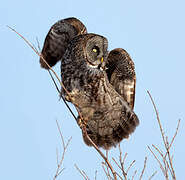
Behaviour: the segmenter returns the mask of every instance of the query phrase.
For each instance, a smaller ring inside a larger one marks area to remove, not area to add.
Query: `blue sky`
[[[6,25],[13,27],[30,41],[36,45],[36,37],[38,38],[41,46],[49,29],[52,24],[61,19],[74,16],[80,19],[86,26],[89,32],[100,34],[108,38],[109,44],[109,50],[120,47],[128,51],[135,63],[137,79],[135,110],[140,120],[140,125],[128,140],[123,140],[121,146],[123,153],[128,152],[128,162],[136,160],[135,168],[140,172],[142,168],[145,156],[149,157],[144,180],[146,179],[157,169],[157,175],[152,179],[163,179],[157,163],[153,158],[146,146],[154,144],[162,148],[162,142],[155,114],[150,100],[146,90],[150,91],[156,103],[165,132],[171,138],[174,133],[179,117],[181,121],[180,129],[172,151],[174,155],[174,161],[177,179],[181,179],[185,176],[183,170],[185,157],[184,128],[185,87],[184,82],[185,72],[184,68],[185,64],[185,52],[184,48],[185,36],[185,26],[184,22],[185,14],[184,8],[185,4],[184,0],[178,0],[174,1],[170,0],[153,0],[127,1],[123,0],[109,1],[101,1],[97,0],[91,1],[74,0],[58,1],[60,0],[47,1],[39,0],[25,1],[21,0],[13,1],[8,0],[1,2],[0,10],[0,37],[1,43],[0,64],[1,68],[0,75],[1,88],[0,93],[0,179],[8,180],[13,179],[19,180],[48,179],[52,179],[56,169],[56,148],[61,149],[61,143],[55,120],[58,120],[65,140],[72,136],[72,140],[67,151],[64,162],[65,170],[58,179],[83,179],[73,165],[76,164],[87,173],[90,178],[94,179],[94,171],[98,171],[97,179],[104,179],[103,171],[101,167],[101,159],[94,149],[86,146],[83,142],[81,135],[81,131],[59,97],[51,80],[47,72],[40,68],[38,56],[14,33],[9,30]],[[110,151],[110,155],[118,158],[118,150],[114,148]],[[54,69],[59,75],[60,69],[59,62]]]

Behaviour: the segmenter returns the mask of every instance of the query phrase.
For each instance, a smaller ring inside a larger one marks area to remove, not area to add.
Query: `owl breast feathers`
[[[105,149],[108,149],[118,143],[124,138],[128,138],[130,134],[134,131],[139,122],[137,115],[133,111],[134,106],[136,77],[135,74],[134,63],[126,51],[120,48],[115,49],[109,52],[107,51],[108,43],[106,38],[97,34],[87,33],[85,26],[76,18],[68,18],[58,22],[52,26],[46,37],[42,51],[42,55],[49,65],[51,66],[55,65],[57,61],[61,60],[61,72],[62,82],[68,92],[67,94],[62,88],[61,92],[61,96],[63,96],[69,101],[74,104],[79,111],[81,116],[77,118],[80,127],[85,126],[89,136],[96,145]],[[83,133],[84,142],[91,147],[91,144]],[[47,67],[41,59],[40,62],[42,67],[47,69]]]

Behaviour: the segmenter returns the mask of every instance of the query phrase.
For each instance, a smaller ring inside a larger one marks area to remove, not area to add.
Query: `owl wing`
[[[55,23],[50,29],[45,39],[44,45],[42,50],[41,53],[42,56],[51,67],[53,66],[61,59],[65,52],[69,42],[71,40],[76,36],[87,33],[86,27],[84,25],[81,21],[77,19],[72,17],[73,18],[69,18],[61,20]],[[45,62],[40,57],[40,63],[42,68],[49,69]]]
[[[136,80],[135,69],[134,64],[131,58],[127,52],[124,49],[118,48],[109,52],[106,72],[108,77],[109,81],[118,93],[125,99],[132,110],[133,110],[134,106],[135,96],[135,90]]]

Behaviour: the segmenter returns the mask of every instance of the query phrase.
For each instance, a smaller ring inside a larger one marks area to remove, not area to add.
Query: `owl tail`
[[[126,113],[126,118],[124,118],[122,122],[113,133],[114,140],[118,142],[119,142],[123,139],[125,138],[129,138],[129,135],[133,133],[138,125],[139,125],[139,120],[137,116],[134,112],[129,111],[129,112]]]

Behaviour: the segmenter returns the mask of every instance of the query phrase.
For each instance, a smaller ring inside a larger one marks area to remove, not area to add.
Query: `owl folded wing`
[[[132,110],[133,110],[134,106],[135,97],[135,93],[136,77],[134,64],[131,58],[127,52],[124,49],[118,48],[115,49],[109,52],[107,65],[107,69],[106,71],[109,81],[118,93],[125,99]]]

